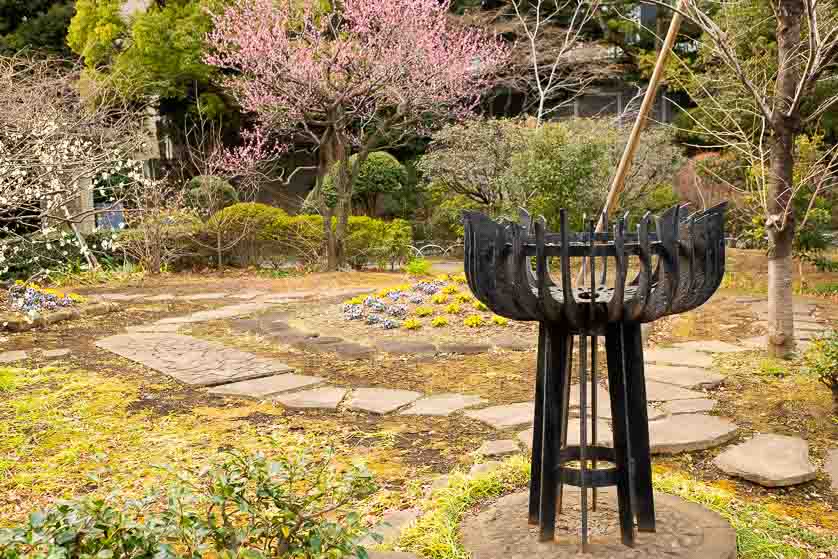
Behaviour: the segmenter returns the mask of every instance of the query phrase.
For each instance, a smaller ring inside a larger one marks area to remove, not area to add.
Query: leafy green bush
[[[198,472],[180,473],[170,486],[143,499],[120,503],[112,498],[87,497],[59,503],[49,510],[32,513],[26,525],[0,530],[0,559],[20,559],[33,557],[79,559],[85,558],[166,559],[209,556],[258,558],[283,557],[305,559],[323,559],[347,556],[365,557],[367,553],[357,543],[367,532],[357,508],[358,501],[370,495],[376,487],[363,465],[356,464],[339,471],[334,464],[331,452],[317,458],[304,453],[289,453],[269,458],[264,455],[233,452],[225,460]]]
[[[806,367],[812,374],[817,375],[820,381],[832,391],[834,411],[838,416],[838,331],[833,330],[824,336],[813,341],[805,356]]]
[[[190,207],[202,214],[213,214],[223,209],[239,202],[238,191],[227,181],[217,176],[196,176],[190,180],[186,187],[187,191],[187,202]]]
[[[431,263],[424,258],[419,257],[409,259],[407,263],[406,270],[410,275],[417,276],[425,276],[430,273]]]
[[[67,231],[44,234],[39,233],[22,239],[6,240],[0,241],[0,279],[27,279],[40,272],[63,272],[69,269],[84,269],[88,264],[74,235]],[[89,249],[104,267],[109,268],[122,265],[125,254],[116,247],[120,233],[113,231],[99,231],[85,236],[85,241]]]
[[[352,198],[353,204],[364,209],[365,213],[370,216],[374,216],[380,196],[399,192],[409,180],[405,167],[393,156],[383,151],[370,153],[360,168],[353,184]],[[324,179],[324,189],[330,189],[334,177],[330,174]],[[349,162],[350,166],[354,165],[358,155],[353,155]]]

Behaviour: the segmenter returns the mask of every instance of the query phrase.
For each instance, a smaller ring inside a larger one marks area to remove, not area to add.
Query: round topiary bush
[[[380,195],[393,193],[401,190],[408,180],[408,175],[404,166],[394,156],[382,151],[370,153],[365,161],[361,166],[353,186],[353,203],[358,207],[363,209],[366,214],[371,216],[375,214],[378,201]],[[324,181],[324,188],[328,190],[333,183],[334,170]],[[354,165],[357,155],[353,155],[349,161],[350,166]]]
[[[227,181],[219,177],[202,175],[191,178],[187,185],[187,202],[190,207],[202,213],[210,215],[239,202],[239,196],[234,187]]]

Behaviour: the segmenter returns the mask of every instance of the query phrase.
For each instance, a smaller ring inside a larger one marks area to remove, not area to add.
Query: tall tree
[[[722,0],[718,2],[694,2],[685,13],[703,32],[704,58],[716,67],[695,83],[700,108],[713,126],[701,125],[701,130],[715,137],[719,144],[735,151],[746,158],[754,170],[753,187],[762,203],[770,246],[768,258],[769,327],[768,348],[771,355],[786,356],[794,347],[794,327],[792,297],[792,253],[796,227],[802,216],[797,215],[794,202],[806,188],[822,195],[823,189],[811,189],[810,180],[817,177],[795,177],[796,143],[801,133],[838,102],[838,94],[827,95],[816,103],[809,102],[814,93],[832,81],[838,68],[838,13],[832,0],[771,0],[769,5],[758,0]],[[767,28],[772,40],[756,40]],[[736,100],[735,110],[724,99]]]
[[[0,0],[0,55],[11,55],[21,51],[30,51],[30,54],[69,55],[69,49],[65,40],[68,27],[74,11],[72,0]]]
[[[333,10],[324,10],[322,1],[306,0],[295,3],[266,0],[235,0],[232,5],[213,17],[214,29],[208,36],[213,52],[207,61],[230,74],[225,83],[244,110],[257,114],[262,132],[316,144],[319,156],[318,183],[322,188],[324,176],[337,164],[332,189],[320,188],[319,199],[327,242],[329,270],[344,264],[344,243],[355,179],[371,151],[398,145],[448,120],[462,118],[491,83],[491,77],[507,57],[503,45],[479,32],[454,26],[448,15],[449,2],[436,0],[347,0]],[[350,161],[353,150],[358,154]]]

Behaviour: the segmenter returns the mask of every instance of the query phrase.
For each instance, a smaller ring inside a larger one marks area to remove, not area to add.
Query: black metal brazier
[[[522,210],[520,223],[496,222],[479,212],[465,212],[465,272],[473,294],[495,313],[514,320],[540,321],[538,349],[529,510],[530,524],[538,524],[542,541],[554,540],[556,515],[561,512],[562,489],[564,484],[580,487],[582,513],[581,542],[584,551],[588,542],[588,488],[592,489],[595,511],[597,487],[616,486],[622,542],[631,547],[635,540],[635,521],[638,531],[655,531],[655,521],[641,325],[671,314],[686,312],[706,302],[719,286],[724,272],[724,204],[683,217],[686,206],[674,206],[659,217],[643,216],[632,233],[626,231],[626,218],[621,218],[608,232],[596,233],[592,221],[587,232],[569,233],[566,212],[560,211],[560,233],[547,233],[543,218],[533,220]],[[597,349],[599,337],[604,335],[613,433],[613,448],[597,443]],[[567,445],[572,360],[574,336],[578,339],[580,433],[578,445]],[[588,379],[590,373],[591,436],[588,432]],[[550,270],[558,265],[561,279],[556,284]],[[577,286],[572,277],[581,268]],[[609,261],[613,261],[613,270],[609,276]],[[630,269],[635,277],[627,281]]]

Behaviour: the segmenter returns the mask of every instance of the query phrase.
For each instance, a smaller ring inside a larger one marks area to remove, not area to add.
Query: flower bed
[[[44,287],[37,284],[18,281],[9,288],[6,299],[2,306],[4,311],[0,317],[0,323],[2,329],[20,332],[37,327],[85,316],[96,316],[115,310],[116,305],[102,302],[96,302],[77,294]]]

